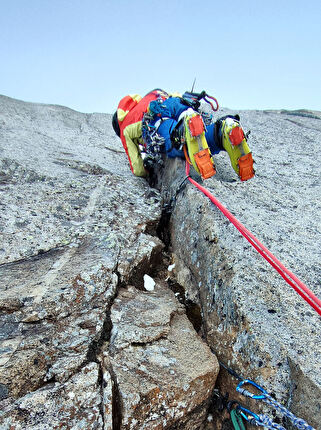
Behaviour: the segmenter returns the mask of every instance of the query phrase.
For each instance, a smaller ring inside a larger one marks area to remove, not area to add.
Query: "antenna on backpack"
[[[195,76],[193,83],[191,91],[191,93],[193,93],[194,87],[196,81],[196,77]]]

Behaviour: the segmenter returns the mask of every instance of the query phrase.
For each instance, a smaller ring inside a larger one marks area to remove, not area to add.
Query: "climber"
[[[206,128],[204,143],[204,149],[208,146],[210,155],[217,154],[222,151],[226,151],[229,155],[232,167],[242,181],[246,181],[254,176],[253,161],[252,154],[247,143],[247,139],[240,124],[240,119],[239,115],[227,115],[218,119],[214,123],[213,114],[219,107],[216,101],[216,109],[206,97],[213,98],[203,92],[199,94],[184,93],[182,97],[171,97],[164,100],[152,101],[149,106],[147,114],[143,118],[147,118],[149,126],[143,128],[143,137],[145,128],[147,131],[144,141],[146,142],[153,132],[163,137],[165,144],[165,152],[170,157],[174,157],[189,158],[195,169],[204,178],[206,177],[197,163],[194,152],[198,152],[198,146],[195,141],[194,146],[189,143],[189,137],[190,133],[186,133],[186,129],[183,118],[187,118],[196,113],[200,113]],[[188,154],[182,152],[182,142],[187,144]],[[210,109],[205,108],[211,105]]]
[[[168,95],[165,91],[157,89],[149,93],[142,99],[138,96],[127,96],[122,99],[113,118],[113,126],[116,133],[120,136],[134,174],[138,176],[145,176],[153,171],[154,164],[161,160],[161,154],[165,152],[169,158],[175,157],[186,158],[199,174],[205,179],[211,177],[216,173],[212,154],[216,154],[223,150],[227,151],[233,168],[243,181],[249,179],[254,176],[252,155],[242,128],[239,122],[239,116],[228,115],[213,122],[213,112],[218,109],[217,100],[203,92],[198,94],[185,92],[183,97],[176,95]],[[210,113],[206,110],[199,100],[205,101],[212,108]],[[215,100],[216,104],[215,108],[209,99]]]
[[[200,116],[194,109],[196,105],[175,94],[169,96],[165,91],[157,89],[149,93],[142,99],[139,95],[125,97],[120,101],[117,111],[113,117],[113,127],[116,133],[121,139],[130,163],[131,171],[138,176],[146,176],[148,172],[151,173],[156,162],[161,160],[160,154],[165,153],[170,157],[189,158],[195,169],[203,178],[207,178],[215,174],[214,164],[205,137],[205,129],[203,121]],[[187,147],[183,153],[183,142]],[[174,134],[177,142],[174,143]]]
[[[151,101],[143,120],[143,137],[145,142],[148,155],[153,159],[153,151],[155,147],[155,137],[162,138],[163,144],[159,152],[165,152],[167,156],[171,158],[178,157],[188,160],[193,166],[197,173],[201,175],[204,180],[216,174],[215,167],[205,136],[205,126],[204,121],[198,110],[200,104],[198,101],[194,102],[188,99],[178,95],[173,95],[164,100]]]

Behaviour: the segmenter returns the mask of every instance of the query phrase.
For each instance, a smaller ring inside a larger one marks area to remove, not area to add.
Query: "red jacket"
[[[150,102],[157,99],[161,95],[164,99],[162,91],[154,90],[142,98],[138,95],[129,95],[123,98],[119,103],[117,110],[117,118],[119,123],[121,140],[129,160],[131,171],[137,176],[146,176],[147,173],[143,165],[143,161],[140,154],[139,144],[143,144],[142,137],[142,120],[144,113],[146,113]]]

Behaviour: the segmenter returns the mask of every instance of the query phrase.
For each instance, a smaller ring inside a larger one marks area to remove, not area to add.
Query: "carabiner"
[[[253,399],[265,399],[268,394],[267,391],[260,386],[254,382],[248,379],[245,379],[239,383],[236,389],[239,392],[244,395]],[[256,395],[241,387],[246,384],[249,384],[253,386],[259,390],[262,394],[258,395]]]
[[[251,421],[253,419],[257,421],[260,421],[260,417],[256,414],[240,405],[239,405],[235,408],[240,411],[240,413],[245,420],[247,421]],[[251,416],[249,417],[244,413],[246,413]]]
[[[230,414],[233,409],[234,408],[232,407],[236,405],[235,410],[237,406],[241,406],[238,401],[234,400],[230,401],[228,401],[227,405],[227,409]]]

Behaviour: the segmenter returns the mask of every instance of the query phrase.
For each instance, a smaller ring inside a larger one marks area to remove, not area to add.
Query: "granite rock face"
[[[320,366],[321,346],[320,317],[251,246],[221,212],[199,191],[192,184],[188,183],[178,194],[170,222],[170,232],[172,251],[175,255],[177,281],[184,287],[188,299],[199,304],[202,310],[204,336],[220,361],[245,378],[250,378],[274,393],[277,399],[316,428],[321,421],[321,391]],[[245,131],[252,129],[249,144],[255,160],[256,177],[244,183],[239,181],[231,167],[226,152],[215,156],[217,174],[203,184],[280,260],[320,298],[321,294],[320,274],[321,192],[320,176],[321,172],[320,146],[321,138],[321,113],[305,111],[245,111],[240,114]],[[159,183],[167,200],[174,195],[184,177],[183,162],[176,160],[167,162]],[[227,390],[232,398],[238,398],[235,391],[238,381],[223,370],[220,375],[218,386],[224,394]],[[249,405],[257,412],[260,406],[254,402]],[[221,115],[233,112],[224,109]]]
[[[97,363],[89,363],[79,372],[74,375],[66,382],[62,384],[58,383],[51,384],[46,387],[27,394],[8,407],[4,408],[1,419],[1,428],[28,429],[48,430],[56,428],[72,429],[94,429],[113,428],[110,426],[104,426],[103,418],[101,412],[102,396],[99,388],[100,384],[99,377],[99,369]],[[105,410],[105,417],[106,422],[111,421],[111,408],[109,411]]]
[[[227,366],[243,377],[251,378],[275,395],[279,401],[317,428],[321,421],[320,338],[320,317],[265,261],[211,203],[189,183],[182,184],[170,212],[161,209],[175,195],[185,176],[184,163],[179,160],[168,160],[159,172],[158,191],[131,173],[120,140],[114,135],[109,114],[83,114],[64,107],[27,103],[0,96],[0,429],[155,429],[215,430],[231,426],[213,400],[212,391],[221,400],[226,393],[250,407],[255,412],[272,410],[255,402],[247,402],[235,393],[237,382],[222,366]],[[256,164],[256,178],[244,183],[239,182],[224,152],[216,156],[217,176],[206,181],[205,186],[292,271],[321,298],[320,273],[320,169],[321,113],[306,111],[240,111],[245,130],[253,130],[249,142]],[[154,291],[145,291],[143,278],[146,273],[155,279]],[[221,364],[218,380],[218,360]]]
[[[193,429],[205,419],[207,407],[218,371],[216,358],[194,330],[177,299],[167,286],[167,271],[162,270],[164,245],[155,233],[161,217],[160,193],[148,186],[147,181],[132,176],[121,143],[111,128],[111,114],[82,114],[63,107],[27,103],[0,96],[0,284],[0,429],[116,429],[139,428],[134,416],[136,410],[145,416],[144,428],[152,428],[156,419],[160,428],[172,428],[183,422],[183,428]],[[142,293],[144,273],[153,276],[157,272],[155,292]],[[172,363],[175,374],[164,380],[168,363]],[[191,356],[200,361],[197,368],[189,371]],[[144,375],[135,368],[136,364],[148,367],[149,373]],[[154,398],[154,406],[149,410],[146,405],[146,398]],[[131,370],[129,383],[124,368],[126,361]]]
[[[207,408],[218,372],[218,363],[209,348],[205,348],[203,343],[186,316],[184,307],[179,304],[174,294],[166,285],[157,284],[153,293],[139,291],[132,287],[125,290],[121,290],[111,309],[111,319],[113,326],[108,350],[111,364],[117,383],[122,406],[122,429],[142,429],[169,428],[178,423],[184,428],[200,428],[206,417]]]

